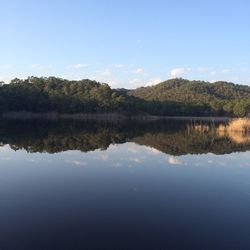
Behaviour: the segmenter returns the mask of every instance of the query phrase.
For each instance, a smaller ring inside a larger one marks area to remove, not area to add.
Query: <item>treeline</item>
[[[104,84],[89,80],[71,81],[54,77],[30,77],[26,79],[14,79],[8,84],[1,84],[0,89],[0,113],[16,111],[38,112],[79,113],[121,113],[127,115],[145,114],[155,115],[178,116],[209,116],[213,115],[222,116],[246,116],[250,114],[250,87],[224,82],[211,83],[199,81],[190,81],[182,79],[172,79],[154,86],[139,88],[134,90],[118,89],[111,89],[108,84]]]
[[[250,87],[226,82],[218,82],[212,83],[201,81],[191,81],[183,79],[172,79],[150,87],[144,87],[133,90],[129,92],[129,95],[148,101],[164,103],[165,102],[175,102],[183,104],[183,108],[188,111],[187,106],[199,107],[198,110],[205,115],[217,115],[222,116],[227,115],[241,117],[250,115]]]
[[[8,84],[2,84],[0,88],[0,109],[2,112],[15,111],[42,112],[51,112],[55,111],[61,113],[79,113],[81,112],[86,113],[91,112],[95,113],[102,112],[109,112],[123,110],[126,97],[116,91],[111,89],[107,84],[101,84],[97,82],[88,80],[74,81],[69,81],[64,79],[52,77],[45,78],[31,77],[24,79],[14,79]]]

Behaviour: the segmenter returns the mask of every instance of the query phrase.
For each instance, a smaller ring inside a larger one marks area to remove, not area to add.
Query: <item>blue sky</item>
[[[69,79],[76,79],[89,78],[108,83],[113,87],[120,87],[133,88],[138,86],[155,84],[163,80],[175,77],[181,77],[189,79],[199,79],[211,81],[224,80],[250,85],[250,1],[206,0],[202,1],[160,0],[64,0],[0,0],[0,7],[1,12],[0,19],[1,44],[0,49],[0,79],[8,82],[11,78],[18,77],[22,78],[33,75],[38,76],[48,76],[53,75]]]

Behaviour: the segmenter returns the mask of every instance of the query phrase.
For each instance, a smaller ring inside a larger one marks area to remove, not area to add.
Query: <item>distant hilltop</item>
[[[26,79],[14,79],[8,84],[1,84],[0,89],[0,113],[17,112],[24,112],[40,113],[53,112],[69,114],[88,113],[119,113],[127,116],[134,115],[177,116],[225,116],[242,117],[250,115],[250,87],[222,81],[213,83],[201,81],[191,81],[183,79],[171,79],[150,87],[143,87],[132,90],[124,89],[111,89],[109,85],[86,79],[77,81],[73,80],[72,81],[54,77],[29,77]]]

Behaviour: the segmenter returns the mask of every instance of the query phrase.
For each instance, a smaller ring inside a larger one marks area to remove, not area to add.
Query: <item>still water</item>
[[[220,123],[181,121],[104,123],[87,122],[0,121],[0,249],[250,249],[250,139],[247,133],[234,133],[219,129]]]

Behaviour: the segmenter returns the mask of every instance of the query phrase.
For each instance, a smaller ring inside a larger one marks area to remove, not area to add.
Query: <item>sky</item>
[[[22,78],[30,76],[56,76],[68,79],[90,79],[107,83],[114,88],[133,88],[152,85],[171,78],[180,77],[192,80],[216,81],[221,80],[250,85],[250,0],[244,0],[153,0],[21,0],[0,0],[0,46],[0,80],[7,83],[15,77]]]

